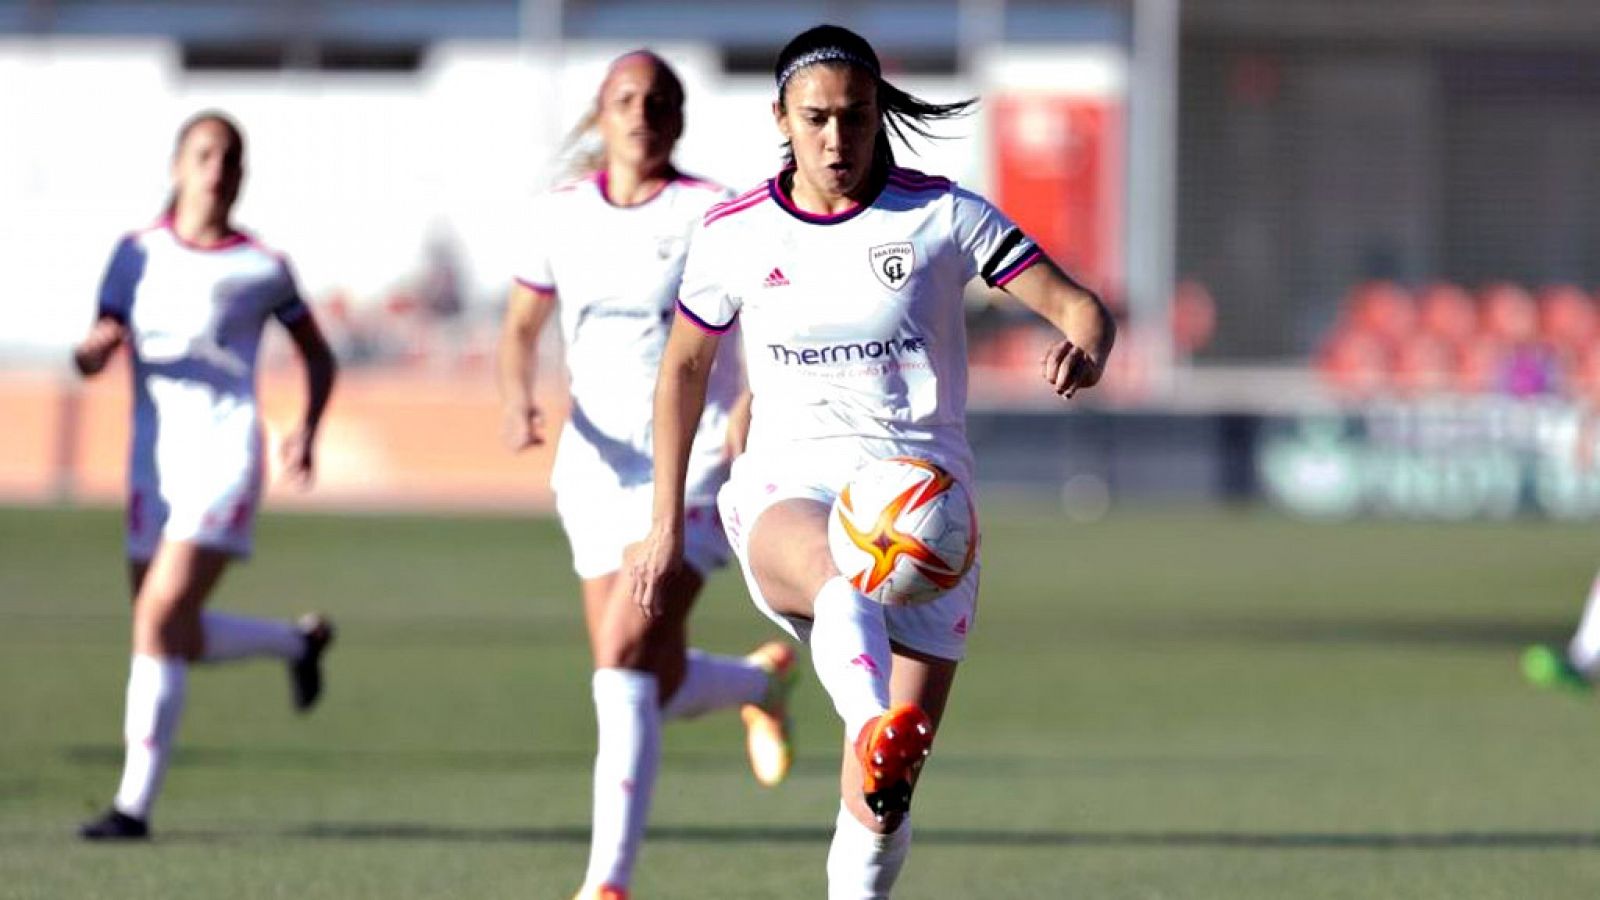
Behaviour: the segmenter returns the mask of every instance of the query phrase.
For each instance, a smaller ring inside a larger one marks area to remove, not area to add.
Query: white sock
[[[136,655],[132,658],[127,686],[124,733],[126,743],[123,775],[114,802],[115,809],[135,818],[147,819],[164,778],[172,746],[185,702],[187,665],[184,659]]]
[[[1569,645],[1568,656],[1571,663],[1578,669],[1586,674],[1595,675],[1600,668],[1600,574],[1592,584],[1579,626]]]
[[[681,683],[661,711],[662,720],[691,718],[710,711],[762,702],[768,687],[769,677],[765,669],[743,657],[716,656],[691,648],[687,652],[685,673]]]
[[[598,728],[598,743],[594,771],[591,847],[585,886],[594,888],[604,885],[627,888],[645,830],[660,753],[660,717],[657,680],[653,674],[629,669],[609,668],[596,670],[593,677],[593,692]]]
[[[810,643],[813,667],[845,725],[847,737],[853,740],[866,723],[886,711],[889,704],[889,682],[891,655],[884,608],[855,590],[844,577],[836,577],[826,582],[815,598]]]
[[[285,621],[247,617],[207,611],[201,615],[204,648],[201,660],[205,662],[216,662],[261,656],[275,657],[288,661],[298,660],[306,650],[305,637],[295,625]]]
[[[834,835],[827,860],[828,900],[886,900],[908,856],[911,843],[911,822],[908,816],[894,832],[879,835],[860,823],[841,803]]]

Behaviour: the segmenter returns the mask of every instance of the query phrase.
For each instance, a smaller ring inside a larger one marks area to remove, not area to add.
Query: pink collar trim
[[[157,227],[168,231],[179,245],[187,249],[199,252],[219,252],[252,242],[250,236],[243,232],[235,229],[214,244],[197,244],[183,238],[175,229],[171,214],[162,216],[158,221]]]

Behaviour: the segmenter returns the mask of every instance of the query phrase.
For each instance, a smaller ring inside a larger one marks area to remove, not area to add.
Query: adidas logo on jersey
[[[764,286],[769,288],[774,287],[788,286],[790,284],[789,280],[785,277],[780,268],[774,267],[764,280]]]

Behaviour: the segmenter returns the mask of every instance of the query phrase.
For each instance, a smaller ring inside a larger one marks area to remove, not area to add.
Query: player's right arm
[[[127,236],[119,242],[101,282],[95,320],[85,338],[73,348],[73,363],[83,377],[91,377],[102,371],[115,352],[128,338],[128,321],[136,288],[144,267],[144,253],[133,236]]]
[[[557,305],[554,291],[541,290],[517,281],[511,289],[497,351],[497,377],[502,409],[502,435],[507,447],[516,452],[544,443],[543,415],[535,400],[533,379],[539,335]]]
[[[717,247],[702,224],[691,241],[679,290],[678,309],[666,342],[658,374],[653,413],[654,500],[651,529],[645,540],[628,549],[627,564],[631,597],[647,618],[660,611],[661,591],[667,578],[679,567],[682,555],[685,490],[689,456],[705,405],[710,377],[720,342],[739,314],[740,301],[722,287],[716,260],[728,255],[726,249]]]
[[[704,330],[680,315],[674,321],[663,354],[655,393],[653,426],[654,498],[651,529],[644,541],[630,549],[629,560],[632,598],[648,618],[660,611],[660,591],[667,578],[678,568],[682,557],[685,486],[690,452],[705,404],[709,379],[722,335]]]
[[[102,316],[96,319],[85,338],[73,348],[73,361],[79,373],[85,377],[92,377],[101,371],[126,338],[127,332],[126,327],[116,319]]]
[[[1095,294],[1077,283],[1047,259],[1043,259],[1020,273],[1003,288],[1052,324],[1062,336],[1047,348],[1041,361],[1041,374],[1056,394],[1069,399],[1080,389],[1091,387],[1100,381],[1116,335],[1115,323],[1107,309]]]

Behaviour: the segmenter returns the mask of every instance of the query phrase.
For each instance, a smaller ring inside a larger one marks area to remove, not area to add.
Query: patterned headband
[[[828,46],[809,51],[795,58],[779,75],[777,79],[778,92],[781,96],[787,82],[800,70],[812,65],[830,62],[845,62],[864,68],[877,77],[881,74],[879,68],[875,63],[845,49],[835,46]]]

